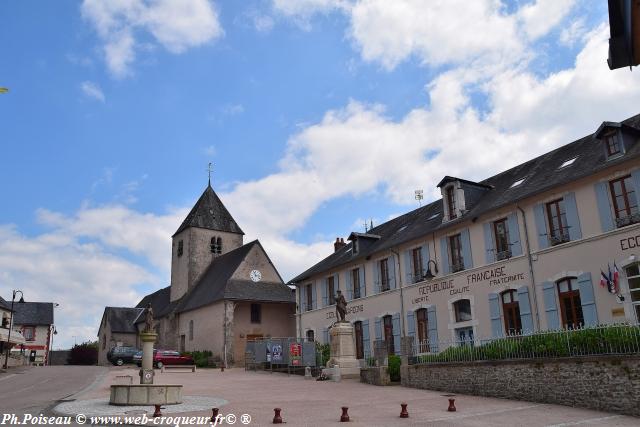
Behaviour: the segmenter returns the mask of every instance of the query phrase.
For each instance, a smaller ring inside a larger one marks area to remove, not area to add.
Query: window
[[[423,248],[419,247],[412,250],[413,272],[413,284],[421,280],[423,276],[422,255],[422,249]]]
[[[620,153],[620,146],[618,132],[615,131],[605,135],[605,141],[607,153],[608,157],[610,157]]]
[[[468,299],[462,299],[453,303],[455,318],[455,322],[462,322],[472,320],[470,300]]]
[[[306,338],[308,342],[314,342],[315,340],[314,331],[312,330],[307,330],[306,333]]]
[[[363,326],[361,321],[355,321],[354,324],[355,333],[356,355],[356,359],[364,359],[363,335]]]
[[[355,238],[352,243],[352,255],[357,255],[359,251],[359,242],[357,238]]]
[[[306,297],[306,307],[305,311],[309,311],[313,309],[313,289],[311,284],[307,284],[306,287],[305,293]]]
[[[194,322],[195,321],[191,320],[189,322],[189,340],[192,341],[194,336]]]
[[[222,241],[221,237],[218,237],[217,240],[217,254],[221,254],[222,252]]]
[[[450,220],[455,219],[457,216],[456,210],[455,195],[455,189],[452,185],[446,189],[446,198]]]
[[[505,218],[495,221],[493,224],[495,242],[496,260],[500,261],[511,257],[511,253],[509,236],[507,219]]]
[[[380,271],[380,288],[381,292],[388,291],[390,288],[389,280],[388,257],[379,261]]]
[[[584,321],[579,290],[577,287],[577,278],[567,278],[557,282],[559,299],[561,311],[561,315],[564,328],[575,329],[582,327]]]
[[[335,285],[334,278],[335,277],[331,276],[327,278],[327,287],[328,305],[332,305],[335,304]]]
[[[613,204],[617,227],[621,227],[635,223],[640,222],[640,217],[638,209],[638,205],[636,199],[636,194],[631,176],[627,174],[627,176],[611,181],[610,182],[610,188]]]
[[[632,307],[633,307],[636,317],[636,322],[640,322],[640,264],[636,264],[627,268],[626,272],[630,294]]]
[[[449,237],[449,253],[451,264],[451,272],[454,273],[459,271],[464,270],[464,262],[462,254],[461,243],[461,234],[457,234]]]
[[[211,238],[210,243],[210,249],[211,253],[216,254],[221,254],[222,252],[222,239],[219,237],[215,237],[215,236]]]
[[[565,207],[564,201],[562,198],[548,203],[546,205],[547,218],[549,226],[549,241],[551,246],[567,242],[570,240],[568,229]]]
[[[416,311],[417,330],[418,350],[419,353],[429,352],[428,332],[427,321],[427,309],[423,308]]]
[[[505,332],[509,335],[520,334],[522,330],[521,318],[520,315],[518,297],[516,290],[507,290],[501,294],[503,312],[504,316]]]
[[[353,294],[353,299],[360,298],[361,296],[360,274],[358,273],[360,272],[359,268],[356,268],[351,271],[352,278]]]
[[[251,305],[251,323],[261,323],[261,305],[256,303],[252,304]]]
[[[387,315],[382,318],[383,322],[384,334],[384,339],[389,355],[395,354],[392,317],[391,315]]]
[[[181,257],[183,254],[183,240],[181,240],[178,242],[177,255],[179,257]]]
[[[35,328],[33,327],[24,327],[23,330],[23,335],[26,341],[34,341],[35,339]]]

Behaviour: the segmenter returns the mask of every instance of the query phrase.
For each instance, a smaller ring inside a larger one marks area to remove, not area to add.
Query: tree
[[[71,365],[93,365],[97,364],[98,358],[98,341],[92,342],[87,342],[80,344],[75,345],[71,350],[69,355],[68,362]]]

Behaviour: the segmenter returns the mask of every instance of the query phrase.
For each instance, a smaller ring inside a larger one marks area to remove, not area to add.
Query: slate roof
[[[170,286],[169,286],[145,296],[136,306],[136,308],[146,309],[147,305],[151,302],[155,318],[160,318],[166,316],[170,311],[168,309],[171,303],[170,300]],[[144,319],[141,313],[135,322],[144,321]]]
[[[111,327],[111,331],[115,333],[137,333],[134,321],[144,310],[140,308],[120,307],[105,307],[105,311],[103,317],[106,316]]]
[[[403,243],[425,237],[434,232],[451,228],[499,208],[510,205],[557,187],[580,179],[627,161],[640,158],[640,143],[636,140],[627,150],[624,156],[606,161],[601,139],[597,140],[594,133],[477,183],[487,188],[472,206],[467,206],[468,212],[455,220],[442,224],[443,203],[440,199],[368,230],[369,234],[379,235],[380,239],[360,246],[358,255],[353,257],[351,253],[353,242],[346,245],[291,280],[289,284],[296,284],[314,275],[330,271],[348,263],[360,260]],[[640,114],[621,122],[622,128],[633,128],[635,132],[640,132]],[[570,166],[559,168],[564,162],[573,158],[577,158]],[[512,184],[521,178],[526,178],[520,185],[511,188]]]
[[[11,304],[5,300],[1,297],[0,298],[0,308],[11,311]]]
[[[294,297],[290,288],[283,283],[282,279],[277,283],[260,282],[254,283],[249,280],[229,280],[254,246],[258,246],[266,254],[259,241],[255,240],[214,259],[192,290],[182,298],[175,308],[178,313],[195,309],[224,299],[272,302],[294,302]]]
[[[174,236],[181,232],[187,228],[192,227],[214,230],[239,234],[244,234],[222,202],[209,184],[181,225],[174,234]]]
[[[54,322],[53,303],[47,302],[28,302],[20,303],[16,302],[14,305],[14,313],[13,322],[17,325],[52,325]]]

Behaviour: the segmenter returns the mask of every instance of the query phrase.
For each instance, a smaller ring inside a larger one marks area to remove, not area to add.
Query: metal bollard
[[[273,424],[278,424],[283,423],[283,421],[280,412],[281,414],[281,408],[274,408],[274,413]]]
[[[212,414],[211,421],[213,424],[216,420],[216,416],[217,417],[219,412],[219,408],[212,408]]]
[[[407,403],[401,403],[401,409],[400,418],[409,418],[409,415],[407,409]]]
[[[153,415],[154,418],[160,417],[162,416],[161,409],[161,405],[156,404],[155,407],[155,411]]]
[[[451,412],[455,412],[456,410],[455,403],[454,405],[455,399],[451,398],[449,398],[449,406],[447,410],[447,411]]]
[[[223,366],[225,365],[221,365],[221,372],[224,372],[225,367]]]
[[[348,407],[342,407],[342,414],[340,420],[340,422],[348,422],[350,421],[348,413]]]

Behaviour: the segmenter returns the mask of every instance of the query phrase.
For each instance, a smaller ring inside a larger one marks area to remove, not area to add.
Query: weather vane
[[[419,201],[419,204],[421,208],[421,201],[422,201],[424,197],[423,194],[423,190],[421,189],[417,190],[415,190],[415,199]]]
[[[210,161],[208,164],[208,170],[207,168],[208,174],[208,180],[210,186],[211,184],[211,180],[212,164]]]

